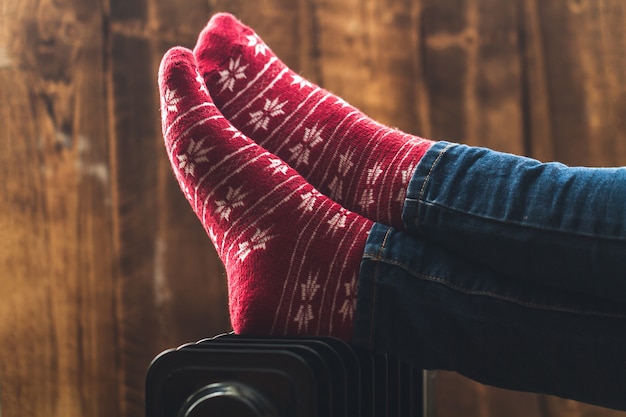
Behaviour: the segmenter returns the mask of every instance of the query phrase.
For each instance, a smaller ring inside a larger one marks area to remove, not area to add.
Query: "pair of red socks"
[[[374,221],[402,229],[401,213],[408,183],[415,167],[432,142],[380,125],[341,99],[302,78],[283,64],[253,31],[227,13],[213,16],[203,31],[193,52],[183,48],[172,48],[163,58],[159,72],[163,133],[169,158],[181,188],[214,244],[227,271],[231,320],[236,333],[259,334],[301,334],[332,335],[350,341],[355,309],[359,266],[368,233]]]

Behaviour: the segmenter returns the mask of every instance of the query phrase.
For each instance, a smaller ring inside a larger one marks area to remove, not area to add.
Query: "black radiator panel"
[[[333,338],[246,337],[233,335],[222,335],[163,352],[155,358],[149,369],[146,382],[146,417],[360,417],[423,417],[424,404],[423,373],[421,369],[414,369],[389,356],[373,354]]]

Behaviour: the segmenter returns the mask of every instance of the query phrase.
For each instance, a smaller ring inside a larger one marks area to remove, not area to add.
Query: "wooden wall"
[[[113,0],[0,0],[0,415],[7,417],[26,415],[56,417],[103,416],[142,416],[144,375],[151,358],[161,350],[228,330],[225,281],[219,261],[171,175],[160,138],[156,73],[162,53],[175,43],[193,47],[197,34],[214,11],[232,11],[255,29],[287,64],[386,123],[423,136],[458,141],[574,164],[626,166],[626,3],[622,0]],[[492,389],[447,373],[438,376],[438,416],[609,416],[626,415],[553,398]]]

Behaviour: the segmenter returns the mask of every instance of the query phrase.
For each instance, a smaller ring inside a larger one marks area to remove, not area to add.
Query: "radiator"
[[[428,399],[428,375],[421,370],[413,368],[389,356],[370,353],[333,338],[246,337],[229,334],[203,340],[163,352],[154,359],[148,371],[146,382],[146,417],[383,417],[428,417],[430,405]]]

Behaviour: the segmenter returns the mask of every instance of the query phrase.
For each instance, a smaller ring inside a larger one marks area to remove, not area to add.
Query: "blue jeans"
[[[527,158],[443,142],[435,144],[420,161],[408,188],[403,215],[407,233],[376,223],[368,239],[361,266],[353,342],[377,351],[390,353],[425,369],[454,370],[481,382],[505,388],[551,394],[613,408],[626,409],[626,168],[571,168],[557,163],[543,164]]]

